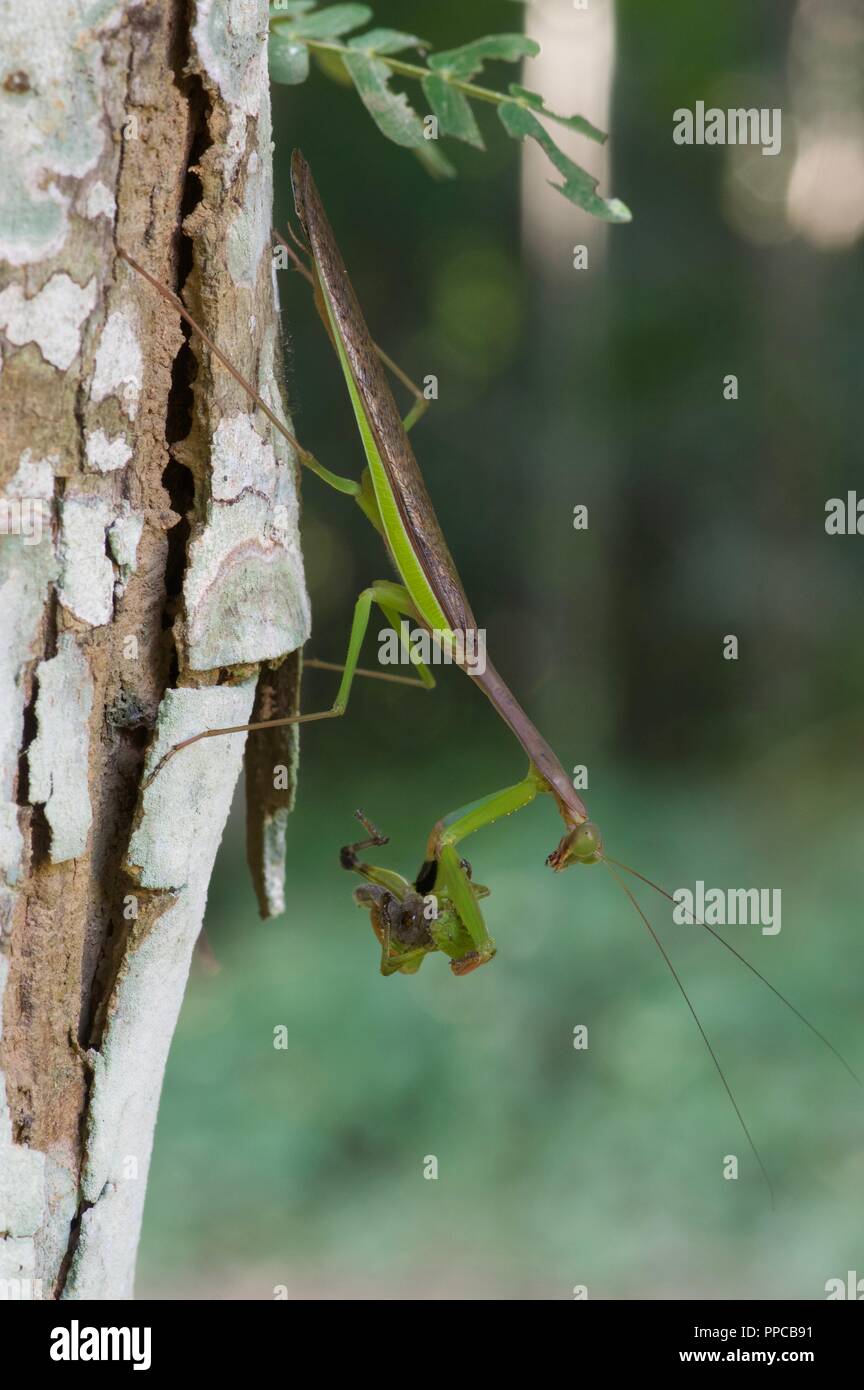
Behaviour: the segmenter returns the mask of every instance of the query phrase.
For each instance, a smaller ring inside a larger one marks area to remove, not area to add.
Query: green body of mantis
[[[344,667],[337,667],[343,674],[333,706],[328,710],[223,729],[206,730],[174,746],[148,775],[146,787],[171,757],[201,738],[341,716],[346,710],[354,677],[361,672],[357,663],[374,604],[396,630],[403,618],[419,624],[441,645],[457,651],[455,661],[478,684],[528,755],[528,769],[522,781],[464,806],[438,821],[429,836],[423,865],[413,884],[394,871],[362,862],[358,852],[387,841],[359,812],[369,838],[342,849],[342,865],[366,880],[355,892],[356,902],[368,911],[381,947],[381,973],[415,974],[428,953],[439,951],[449,957],[453,974],[464,975],[490,960],[496,951],[477,902],[490,891],[472,882],[470,867],[456,848],[470,834],[526,806],[542,793],[552,796],[564,824],[564,834],[546,862],[556,871],[574,864],[605,863],[649,930],[689,1007],[767,1181],[767,1174],[718,1060],[666,951],[618,869],[624,869],[669,898],[665,890],[606,854],[598,831],[560,762],[490,662],[481,673],[459,658],[458,639],[478,628],[409,443],[407,429],[419,415],[416,407],[403,425],[382,366],[383,355],[371,338],[308,166],[298,151],[292,158],[292,179],[297,213],[309,245],[316,302],[340,361],[368,464],[359,482],[330,473],[304,448],[171,293],[125,252],[118,253],[168,299],[295,449],[302,463],[338,491],[352,496],[382,537],[399,579],[373,582],[357,599]],[[858,1078],[834,1047],[764,976],[708,925],[699,923],[759,977],[840,1060],[857,1082]],[[427,668],[416,662],[421,683],[434,685]]]

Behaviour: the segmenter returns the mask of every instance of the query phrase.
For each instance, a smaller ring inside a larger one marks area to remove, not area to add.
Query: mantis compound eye
[[[602,837],[598,827],[593,822],[587,821],[578,828],[573,836],[572,853],[579,862],[586,863],[598,862],[602,855]]]
[[[589,864],[599,862],[602,858],[602,836],[595,823],[587,821],[563,837],[556,850],[548,857],[547,862],[556,871],[564,869],[574,863]]]

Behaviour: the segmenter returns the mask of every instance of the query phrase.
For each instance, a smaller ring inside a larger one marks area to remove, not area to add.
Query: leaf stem
[[[384,63],[395,73],[421,81],[428,76],[439,77],[475,100],[497,105],[507,101],[533,114],[553,118],[551,113],[539,109],[521,97],[496,91],[453,76],[445,69],[435,69],[405,61],[383,53],[373,52],[366,54]],[[356,48],[334,41],[297,37],[296,42],[314,50],[327,51],[344,57],[364,52],[363,48]],[[588,138],[604,144],[607,136],[586,121],[584,133]]]

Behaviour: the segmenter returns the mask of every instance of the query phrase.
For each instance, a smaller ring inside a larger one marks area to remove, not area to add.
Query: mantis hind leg
[[[340,717],[345,713],[358,664],[361,647],[367,631],[373,602],[379,606],[392,623],[392,614],[402,615],[418,620],[417,611],[405,587],[391,581],[378,581],[363,591],[356,602],[345,663],[342,668],[343,674],[333,705],[326,710],[294,715],[252,723],[205,730],[172,746],[145,779],[142,789],[146,790],[170,759],[183,749],[204,739],[238,733],[305,723]],[[422,663],[415,662],[424,684],[434,684],[433,679]]]
[[[417,890],[422,893],[435,891],[452,901],[462,925],[471,939],[472,949],[451,962],[451,969],[456,976],[466,974],[491,960],[497,948],[486,927],[466,865],[457,852],[456,845],[468,835],[528,805],[546,786],[532,767],[521,782],[468,804],[444,817],[433,829],[427,848],[427,858],[417,878]]]
[[[373,602],[377,605],[393,628],[399,629],[397,619],[401,615],[418,620],[417,610],[405,587],[389,581],[379,581],[362,592],[357,601],[342,680],[332,709],[333,714],[343,714],[347,705],[354,678],[357,673],[360,650],[367,630]],[[434,680],[423,663],[418,661],[413,663],[417,668],[424,685],[434,686]]]

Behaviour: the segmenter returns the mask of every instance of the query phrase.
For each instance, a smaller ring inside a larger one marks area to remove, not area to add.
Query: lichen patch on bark
[[[20,74],[16,84],[0,84],[0,256],[14,266],[25,266],[45,261],[63,250],[69,231],[70,182],[82,178],[98,165],[104,150],[106,136],[100,95],[104,87],[104,36],[117,29],[126,6],[113,0],[67,0],[62,6],[42,0],[23,5],[14,0],[4,0],[0,8],[4,71]]]
[[[106,533],[114,518],[111,503],[98,495],[66,493],[60,507],[61,519],[60,546],[61,570],[59,592],[60,603],[73,617],[90,626],[99,626],[109,622],[113,612],[114,571],[106,550]]]
[[[273,445],[261,437],[248,415],[236,415],[220,419],[212,440],[212,499],[208,506],[207,524],[197,532],[189,548],[189,563],[184,588],[187,621],[184,633],[189,667],[194,671],[272,659],[299,648],[309,635],[310,615],[304,587],[297,582],[302,572],[298,534],[298,510],[293,472],[278,462]]]
[[[79,858],[85,852],[92,816],[88,780],[90,721],[93,704],[93,679],[85,657],[71,633],[60,637],[56,657],[39,663],[36,672],[38,692],[34,711],[39,732],[28,750],[30,802],[43,805],[50,830],[50,857],[53,864]]]
[[[20,347],[29,342],[35,343],[47,363],[62,370],[69,368],[81,349],[82,326],[96,305],[97,289],[95,278],[91,278],[82,286],[64,272],[52,276],[37,294],[29,298],[21,285],[12,284],[0,293],[0,325],[10,343]]]
[[[112,311],[105,323],[96,352],[95,367],[90,389],[91,400],[96,404],[112,396],[118,399],[130,420],[136,419],[143,380],[143,353],[136,313],[132,308]]]
[[[132,448],[128,443],[124,434],[109,437],[103,429],[99,428],[87,433],[85,443],[86,464],[89,468],[97,472],[111,472],[124,467],[132,457]]]

